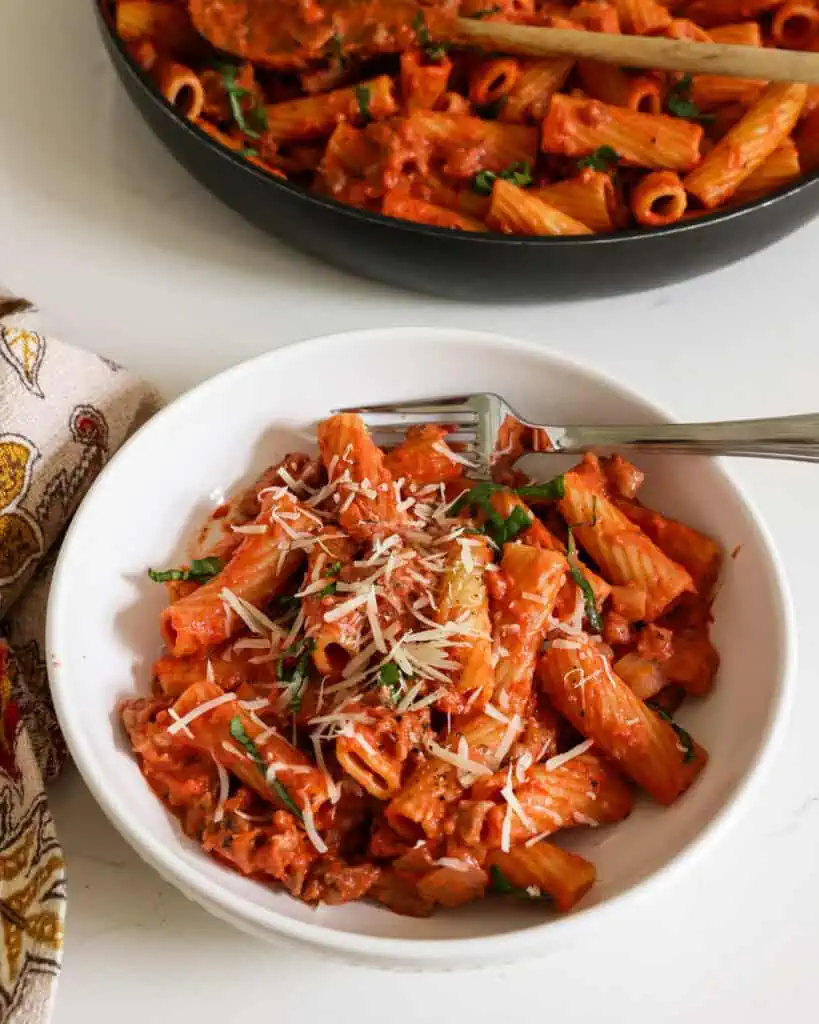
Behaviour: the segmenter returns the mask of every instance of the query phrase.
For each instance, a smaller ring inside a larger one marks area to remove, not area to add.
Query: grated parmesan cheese
[[[458,452],[454,451],[442,441],[436,441],[430,446],[435,450],[447,458],[454,463],[460,464],[474,470],[476,467],[476,463]]]
[[[521,729],[522,725],[519,715],[514,714],[509,721],[504,734],[494,754],[494,758],[496,769],[500,767],[502,763],[516,739]]]
[[[387,653],[387,648],[384,636],[379,619],[375,588],[373,586],[367,596],[366,611],[376,649],[381,653]]]
[[[186,728],[190,723],[206,713],[224,704],[235,700],[234,693],[223,693],[199,705],[184,715],[178,718],[168,727],[167,732],[172,735]]]
[[[239,706],[245,710],[251,712],[256,712],[270,706],[270,701],[265,698],[260,698],[253,700],[242,700],[238,701]]]
[[[300,532],[293,529],[285,518],[285,516],[289,518],[293,515],[298,519],[298,514],[284,512],[280,513],[271,508],[269,515],[272,522],[279,526],[289,539],[294,540],[308,535],[303,532]]]
[[[509,810],[514,813],[530,832],[536,832],[536,827],[523,809],[517,797],[514,792],[512,781],[512,767],[510,764],[507,774],[507,780],[505,786],[501,789],[500,793],[508,805]]]
[[[439,688],[420,700],[408,703],[405,707],[398,706],[397,711],[415,712],[426,708],[434,704],[440,699],[448,693],[444,688]]]
[[[306,834],[317,851],[321,854],[327,853],[328,848],[316,829],[313,812],[308,800],[302,809],[302,818]]]
[[[587,739],[577,745],[566,752],[556,755],[545,762],[544,766],[547,771],[553,771],[561,767],[570,761],[588,751],[593,745],[593,739]]]
[[[332,777],[328,771],[321,746],[321,737],[314,733],[311,736],[311,740],[317,765],[319,769],[324,777],[328,796],[331,804],[335,805],[341,797],[341,791],[340,787]]]
[[[271,818],[267,815],[265,816],[259,815],[251,815],[237,808],[233,813],[244,820],[253,823],[269,823]]]
[[[296,494],[299,490],[310,491],[304,480],[296,480],[290,473],[284,465],[278,467],[278,475],[291,490]]]
[[[238,651],[247,649],[262,650],[270,650],[270,639],[241,638],[234,643],[233,648]]]
[[[300,598],[306,597],[318,593],[323,590],[328,586],[328,581],[326,578],[322,578],[317,580],[318,581],[309,584],[295,594],[295,597]]]
[[[483,764],[473,760],[467,755],[456,753],[442,746],[435,741],[428,738],[425,745],[429,753],[434,757],[456,767],[461,772],[476,776],[486,776],[492,774],[491,770]],[[460,738],[466,744],[465,737]]]
[[[555,649],[564,650],[581,650],[581,646],[578,642],[561,638],[556,638],[550,642],[550,646]]]
[[[219,793],[216,807],[213,816],[213,821],[216,823],[222,822],[224,815],[224,806],[229,794],[229,777],[227,771],[219,762],[214,760],[215,766],[217,771],[219,788]]]
[[[193,738],[193,734],[186,724],[182,722],[180,716],[173,707],[168,709],[170,715],[176,723],[181,723],[180,728],[188,738]]]
[[[501,847],[502,851],[508,853],[511,847],[511,816],[512,810],[511,805],[507,804],[504,815],[501,833]]]
[[[248,627],[251,631],[257,634],[262,634],[266,631],[277,634],[278,628],[270,618],[249,602],[235,594],[231,589],[224,587],[219,594],[220,600],[232,610]]]
[[[468,862],[458,858],[444,856],[434,861],[434,864],[443,867],[462,872],[469,872],[473,866]]]
[[[298,613],[289,631],[282,644],[282,646],[285,650],[291,647],[303,625],[305,620],[305,614],[303,606],[300,606]]]
[[[515,766],[515,778],[520,783],[524,782],[528,770],[534,762],[533,756],[530,751],[525,751],[518,759]]]
[[[359,594],[340,604],[324,614],[324,622],[334,622],[341,619],[350,612],[366,604],[369,598],[369,593]]]

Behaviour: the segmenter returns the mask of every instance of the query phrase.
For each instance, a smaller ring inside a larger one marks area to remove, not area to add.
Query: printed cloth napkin
[[[75,508],[109,457],[156,408],[156,397],[149,387],[110,361],[26,329],[19,315],[29,309],[26,302],[0,297],[0,1024],[43,1024],[49,1016],[61,960],[66,897],[64,862],[43,786],[57,776],[67,756],[49,696],[44,645],[46,598],[60,538]]]

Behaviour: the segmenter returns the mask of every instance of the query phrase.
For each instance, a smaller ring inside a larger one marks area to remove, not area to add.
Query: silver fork
[[[478,478],[488,478],[493,464],[501,453],[498,443],[501,427],[509,423],[537,430],[545,443],[524,445],[523,454],[536,450],[554,453],[580,454],[590,450],[650,451],[766,458],[819,463],[819,413],[762,419],[686,424],[601,425],[595,426],[573,425],[560,426],[535,424],[521,418],[503,398],[494,393],[476,393],[355,407],[337,411],[361,414],[370,429],[399,443],[410,427],[426,423],[450,424],[454,429],[447,440],[462,442],[464,453],[474,465],[471,469]]]

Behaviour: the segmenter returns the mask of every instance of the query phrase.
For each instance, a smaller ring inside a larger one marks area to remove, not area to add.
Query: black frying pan
[[[147,75],[132,61],[105,12],[109,0],[93,0],[105,44],[123,85],[145,120],[179,162],[203,185],[251,222],[299,248],[350,271],[407,288],[470,301],[531,301],[562,298],[579,298],[643,290],[687,279],[729,264],[774,243],[811,219],[819,210],[819,172],[747,206],[666,228],[632,230],[598,236],[549,238],[470,233],[415,224],[356,209],[270,176],[218,144],[168,104]]]

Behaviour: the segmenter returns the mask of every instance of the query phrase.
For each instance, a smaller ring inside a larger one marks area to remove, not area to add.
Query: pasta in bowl
[[[160,415],[114,461],[81,510],[61,556],[49,611],[52,686],[72,752],[103,807],[144,856],[206,906],[261,935],[279,932],[353,953],[420,963],[442,956],[456,962],[524,951],[621,903],[622,896],[700,838],[734,797],[765,745],[780,708],[790,644],[775,562],[742,499],[717,467],[703,461],[646,463],[646,506],[633,496],[641,473],[619,460],[588,459],[533,488],[513,474],[497,485],[466,486],[463,459],[439,431],[427,431],[383,455],[353,416],[332,417],[319,427],[318,449],[299,454],[286,427],[270,437],[271,401],[277,422],[303,428],[333,405],[360,401],[373,386],[372,345],[397,331],[359,334],[282,351],[217,378]],[[596,407],[612,419],[646,416],[645,406],[586,373],[531,349],[484,336],[419,330],[398,367],[403,387],[449,386],[462,358],[474,362],[472,386],[492,374],[523,409]],[[748,660],[741,634],[747,619],[765,615],[771,644]],[[302,409],[293,384],[319,354],[328,374]],[[710,596],[720,552],[740,544],[741,556],[726,561],[713,611],[713,640],[723,660],[715,687]],[[149,527],[126,545],[102,524],[116,522],[123,506]],[[188,457],[203,449],[214,401],[225,416],[206,468]],[[91,530],[105,572],[75,573]],[[204,494],[212,495],[207,530],[184,509],[201,509]],[[149,479],[169,480],[160,496]],[[252,473],[236,488],[238,466]],[[159,630],[167,650],[156,660]]]

